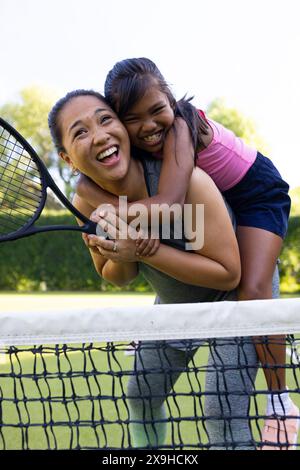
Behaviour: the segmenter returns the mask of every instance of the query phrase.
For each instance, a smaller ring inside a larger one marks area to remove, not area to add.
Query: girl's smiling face
[[[162,150],[165,136],[168,131],[174,122],[175,117],[173,109],[166,94],[160,91],[159,87],[153,84],[146,92],[142,98],[130,109],[122,119],[130,137],[131,144],[136,147],[151,153],[155,153]]]
[[[128,134],[125,128],[117,116],[107,104],[96,97],[87,95],[89,96],[78,96],[71,99],[62,109],[59,114],[58,121],[61,132],[62,140],[64,151],[60,152],[60,156],[69,164],[73,166],[105,187],[109,181],[115,181],[123,178],[127,173],[129,167],[130,155],[130,144]]]

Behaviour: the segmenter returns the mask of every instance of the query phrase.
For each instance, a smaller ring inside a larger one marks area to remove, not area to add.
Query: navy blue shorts
[[[258,152],[257,157],[254,163],[240,182],[232,188],[223,192],[225,198],[231,207],[236,217],[236,225],[260,228],[271,232],[284,238],[287,232],[291,201],[288,194],[289,186],[282,178],[279,172],[270,160],[262,155]]]

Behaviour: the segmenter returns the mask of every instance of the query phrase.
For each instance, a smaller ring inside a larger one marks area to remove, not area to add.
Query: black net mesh
[[[275,364],[272,358],[275,337],[246,338],[246,337],[175,342],[165,341],[47,345],[32,347],[9,347],[0,349],[0,449],[128,449],[132,448],[155,449],[259,449],[262,445],[262,431],[266,414],[267,389],[266,382],[255,352],[254,341],[264,345],[267,361],[263,366],[279,377],[284,368],[290,396],[295,405],[300,405],[300,385],[298,346],[300,340],[298,336],[286,336],[287,353],[285,364]],[[272,422],[277,430],[277,447],[284,449],[292,446],[288,432],[300,422],[294,407],[288,414],[282,402],[282,410],[276,409]],[[273,396],[281,397],[273,391]]]

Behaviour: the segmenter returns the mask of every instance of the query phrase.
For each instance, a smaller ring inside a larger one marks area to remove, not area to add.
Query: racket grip
[[[95,235],[100,236],[106,239],[108,239],[110,238],[107,233],[102,229],[100,225],[95,222],[91,221],[88,222],[90,223],[83,225],[85,226],[81,226],[82,231],[86,233]]]

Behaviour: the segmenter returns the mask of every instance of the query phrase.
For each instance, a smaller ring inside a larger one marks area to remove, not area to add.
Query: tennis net
[[[128,307],[94,308],[37,312],[0,312],[0,449],[189,449],[258,449],[262,447],[262,427],[266,417],[267,386],[255,352],[254,343],[263,344],[266,351],[272,351],[272,345],[282,343],[286,345],[286,364],[275,364],[273,360],[265,362],[265,368],[279,372],[284,369],[290,396],[296,405],[300,407],[300,320],[299,316],[300,298],[244,302],[226,302]],[[272,419],[279,429],[277,447],[284,449],[289,448],[286,426],[289,421],[284,413],[278,413]],[[300,448],[297,441],[292,448]],[[298,425],[299,416],[294,419]]]

